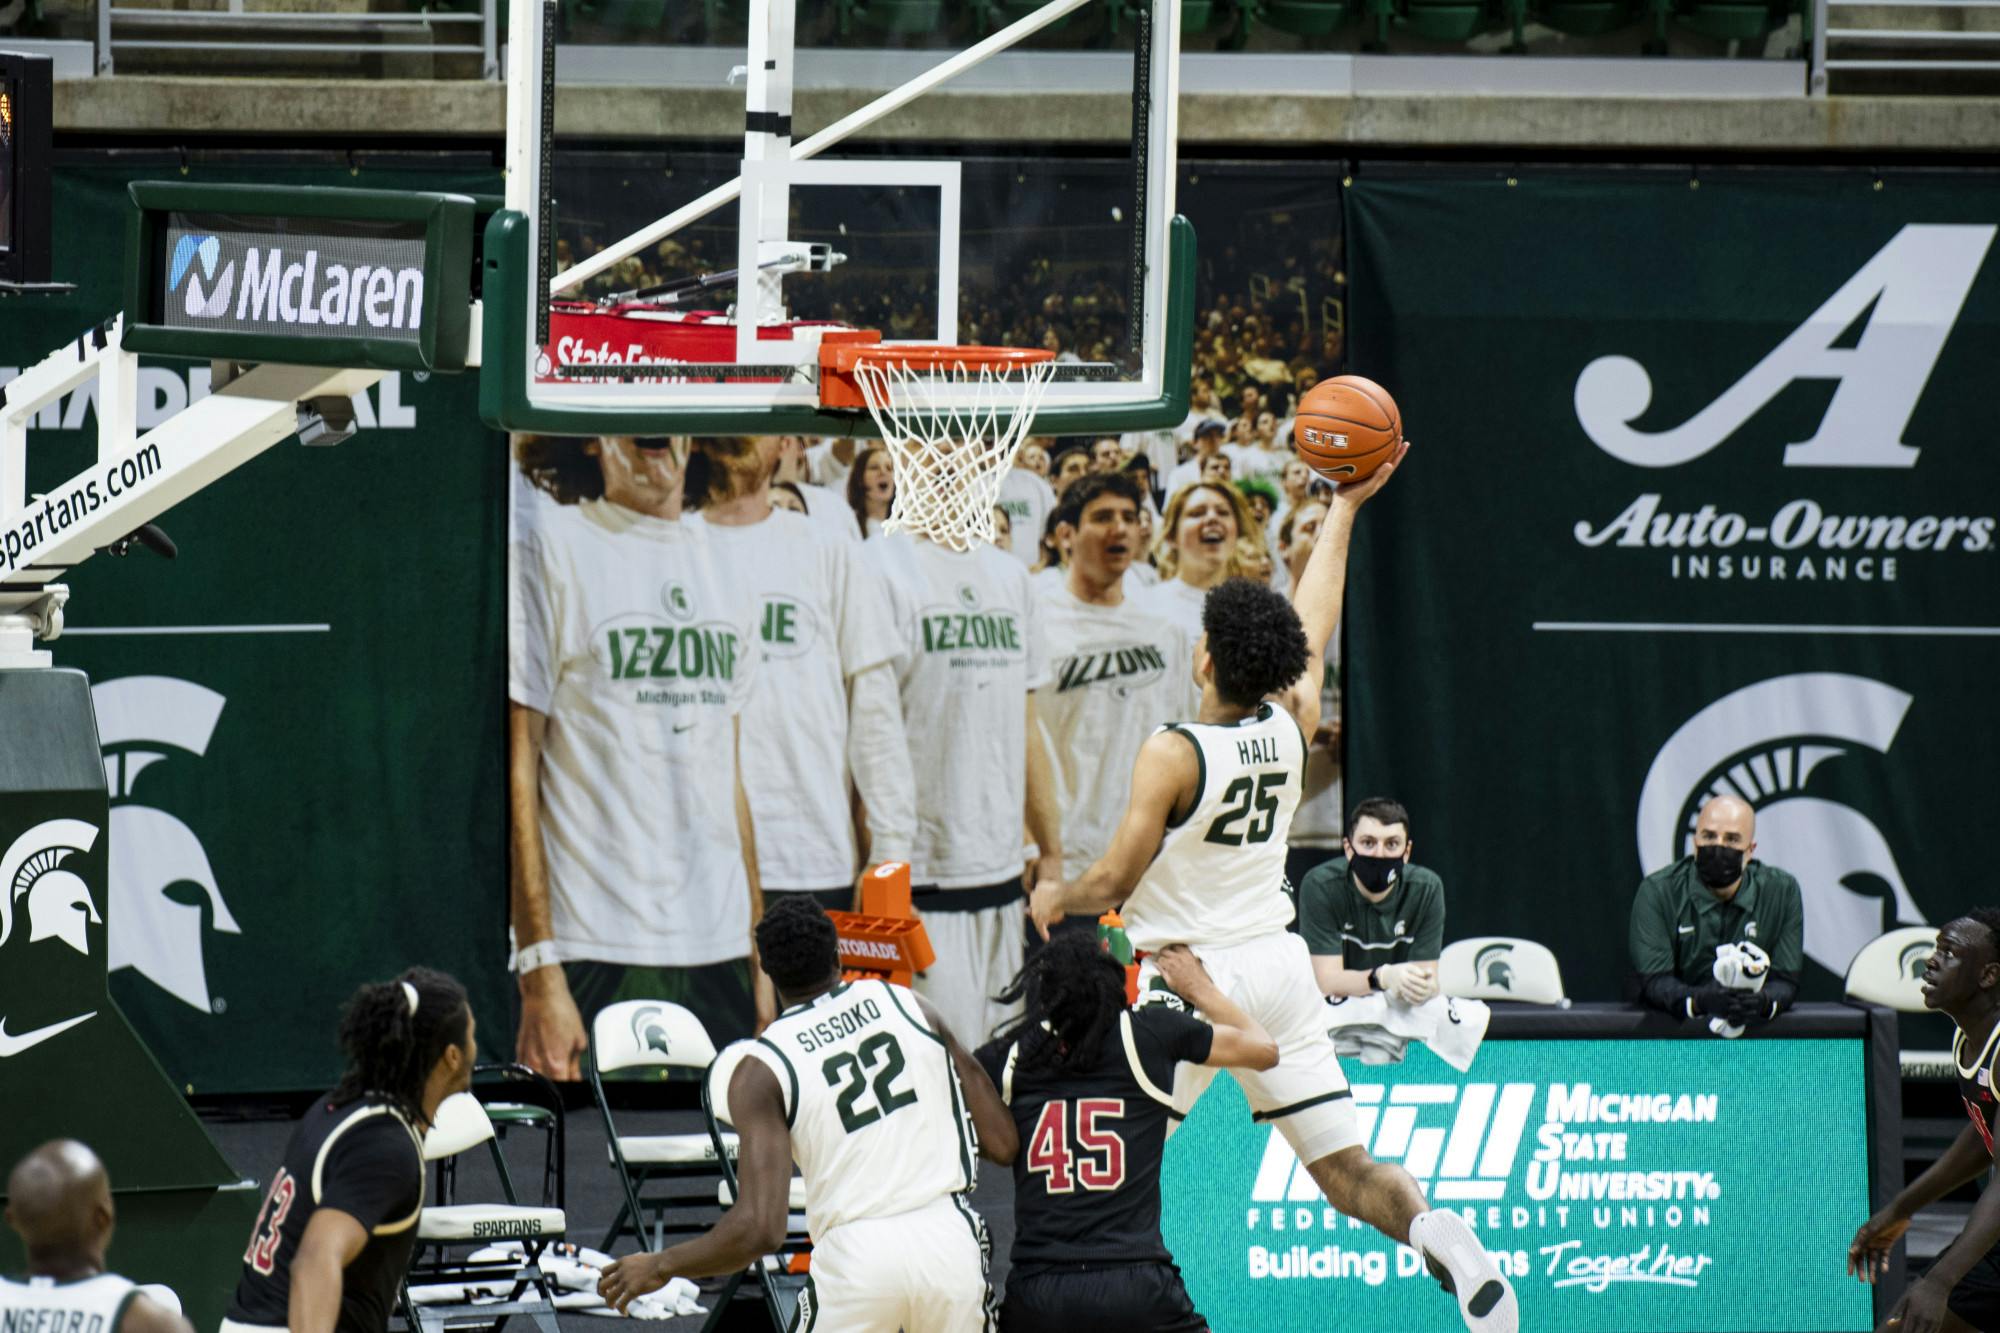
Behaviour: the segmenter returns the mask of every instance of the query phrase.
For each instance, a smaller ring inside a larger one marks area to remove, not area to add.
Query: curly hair
[[[430,1074],[447,1048],[466,1044],[470,1014],[466,991],[454,977],[428,968],[413,967],[394,980],[362,985],[349,1000],[340,1019],[339,1042],[347,1057],[347,1068],[331,1099],[338,1106],[369,1095],[384,1097],[416,1125],[428,1124],[422,1112],[422,1094]],[[418,1002],[413,1012],[405,986],[414,988]]]
[[[1175,540],[1184,511],[1197,492],[1205,491],[1224,497],[1236,521],[1239,540],[1250,537],[1261,544],[1264,540],[1264,530],[1254,517],[1244,496],[1231,485],[1211,481],[1198,481],[1185,485],[1170,498],[1159,525],[1154,552],[1155,562],[1162,584],[1178,579],[1180,554]],[[1233,546],[1225,565],[1225,577],[1234,578],[1244,573]]]
[[[781,993],[788,996],[800,995],[837,977],[840,968],[837,932],[833,924],[818,902],[808,894],[775,894],[755,930],[761,966]]]
[[[1003,1043],[1019,1042],[1019,1066],[1084,1069],[1096,1061],[1103,1041],[1126,1006],[1126,972],[1086,933],[1059,934],[1030,959],[1013,981],[995,999],[1002,1004],[1025,1003],[1025,1014],[996,1036]]]
[[[1241,578],[1229,578],[1210,591],[1203,604],[1202,623],[1214,669],[1215,685],[1223,700],[1238,707],[1254,707],[1265,698],[1295,682],[1306,669],[1310,654],[1302,624],[1290,602],[1269,587]]]
[[[517,465],[530,483],[550,495],[560,505],[575,505],[584,499],[600,499],[605,491],[600,463],[587,452],[588,438],[517,433],[513,438],[513,451]]]

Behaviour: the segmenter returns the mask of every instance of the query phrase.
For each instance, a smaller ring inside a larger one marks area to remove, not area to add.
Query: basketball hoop
[[[1002,483],[1022,443],[1054,369],[1053,353],[1040,349],[944,345],[914,346],[850,343],[823,347],[823,401],[833,386],[856,388],[878,427],[894,468],[895,500],[884,530],[906,530],[962,552],[995,539],[992,512]]]

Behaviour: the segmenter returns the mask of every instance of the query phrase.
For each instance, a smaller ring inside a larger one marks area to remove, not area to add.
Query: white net
[[[1022,443],[1053,370],[1053,360],[1013,361],[995,364],[896,359],[891,353],[857,362],[853,373],[892,460],[896,496],[884,530],[906,530],[962,552],[994,540],[993,510],[1001,485]]]

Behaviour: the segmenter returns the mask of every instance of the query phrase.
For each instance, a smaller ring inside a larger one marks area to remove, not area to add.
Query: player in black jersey
[[[449,975],[415,967],[394,981],[363,986],[350,1001],[341,1019],[340,1040],[350,1062],[339,1087],[314,1103],[294,1135],[268,1191],[244,1254],[242,1275],[222,1326],[223,1333],[284,1329],[297,1333],[383,1333],[414,1250],[423,1198],[422,1138],[442,1100],[469,1087],[476,1051],[474,1023],[463,987]]]
[[[1953,1051],[1959,1088],[1970,1122],[1942,1157],[1858,1229],[1848,1253],[1848,1271],[1872,1284],[1886,1269],[1891,1251],[1917,1211],[1987,1172],[1993,1164],[1997,1085],[2000,1081],[2000,909],[1981,908],[1940,928],[1936,948],[1924,971],[1923,992],[1926,1007],[1946,1013],[1957,1025]],[[1959,1236],[1907,1290],[1884,1325],[1898,1333],[1960,1333],[2000,1329],[2000,1189],[1988,1188],[1981,1195]]]
[[[1219,991],[1192,952],[1177,945],[1155,956],[1162,974],[1183,1000],[1215,1021],[1214,1027],[1166,1005],[1127,1009],[1124,970],[1085,936],[1058,936],[1031,959],[1001,1000],[1025,1002],[1026,1016],[976,1053],[1009,1105],[1023,1145],[1013,1164],[1017,1197],[1010,1274],[1000,1318],[1001,1333],[1102,1333],[1107,1328],[1162,1333],[1208,1329],[1192,1305],[1160,1233],[1160,1174],[1177,1062],[1269,1070],[1278,1062],[1278,1047],[1259,1025]]]

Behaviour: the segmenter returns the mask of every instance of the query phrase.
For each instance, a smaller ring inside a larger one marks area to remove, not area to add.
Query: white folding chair
[[[1444,994],[1454,997],[1522,1002],[1569,1007],[1555,955],[1541,943],[1513,937],[1476,937],[1451,943],[1443,949],[1439,961],[1439,987]]]
[[[1928,1013],[1920,987],[1924,968],[1935,948],[1938,929],[1929,925],[1893,929],[1860,948],[1849,964],[1843,986],[1848,999],[1880,1005],[1906,1014]],[[1899,1064],[1903,1077],[1927,1080],[1948,1080],[1954,1076],[1952,1056],[1948,1050],[1900,1050]]]
[[[754,1275],[774,1330],[790,1329],[806,1279],[789,1271],[791,1258],[811,1251],[805,1216],[805,1181],[794,1173],[788,1186],[786,1239],[773,1256],[761,1260],[750,1269],[732,1275],[717,1298],[703,1332],[718,1327],[746,1276]],[[707,1130],[715,1146],[723,1178],[718,1187],[718,1202],[727,1208],[736,1198],[736,1136],[723,1128],[734,1123],[727,1100],[730,1081],[752,1043],[743,1040],[731,1044],[712,1063],[703,1078],[702,1101]]]
[[[719,1181],[718,1157],[736,1151],[734,1134],[715,1139],[705,1132],[657,1135],[627,1135],[618,1132],[605,1091],[606,1078],[646,1076],[656,1080],[675,1068],[701,1074],[715,1059],[715,1049],[699,1018],[682,1006],[665,1001],[633,1000],[606,1006],[592,1022],[588,1077],[605,1126],[611,1165],[618,1175],[625,1199],[598,1247],[610,1252],[621,1236],[633,1236],[644,1249],[663,1249],[668,1235],[691,1235],[706,1230],[720,1214],[712,1201]]]
[[[422,1210],[417,1223],[419,1251],[401,1290],[405,1316],[413,1333],[441,1333],[454,1322],[497,1326],[513,1315],[525,1315],[545,1333],[559,1333],[552,1289],[538,1262],[543,1249],[566,1235],[566,1215],[561,1208],[517,1204],[503,1155],[493,1155],[507,1203],[460,1203],[451,1198]],[[442,1101],[422,1147],[425,1161],[443,1163],[494,1139],[494,1127],[479,1099],[464,1091]],[[521,1242],[524,1260],[473,1260],[469,1251],[510,1240]],[[462,1299],[417,1302],[411,1289],[455,1286],[466,1289]],[[474,1297],[495,1292],[502,1293],[499,1301]]]

